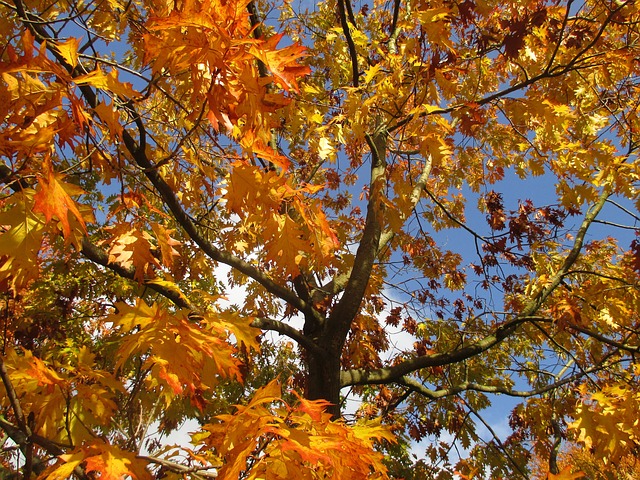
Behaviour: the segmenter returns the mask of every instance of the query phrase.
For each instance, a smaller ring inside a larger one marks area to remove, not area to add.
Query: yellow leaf
[[[178,286],[177,284],[171,281],[157,278],[156,279],[146,280],[144,284],[153,285],[157,285],[163,288],[179,295],[180,298],[188,302],[187,298]]]
[[[151,266],[160,264],[151,252],[152,248],[150,241],[153,238],[145,232],[135,228],[129,229],[127,225],[121,224],[121,232],[116,231],[116,234],[110,239],[111,247],[109,250],[109,261],[118,263],[125,268],[134,267],[134,279],[142,283]]]
[[[246,408],[254,408],[259,405],[273,402],[280,399],[281,393],[281,387],[278,379],[270,381],[267,385],[258,389],[249,403]]]
[[[272,218],[276,221],[266,224],[273,229],[265,232],[265,237],[270,239],[266,241],[267,251],[267,258],[279,265],[286,271],[295,275],[299,273],[299,267],[303,258],[303,254],[307,249],[308,245],[303,232],[298,224],[286,214],[284,215],[274,214]]]
[[[89,85],[99,89],[106,90],[124,98],[135,98],[140,96],[139,92],[135,91],[130,83],[122,82],[118,81],[118,73],[116,69],[112,69],[109,74],[105,75],[101,69],[97,69],[97,70],[75,78],[74,81],[77,85]]]
[[[241,312],[223,312],[212,315],[210,315],[216,319],[205,317],[205,320],[211,323],[217,321],[235,337],[236,341],[239,345],[243,345],[245,349],[259,351],[260,349],[260,344],[257,339],[260,332],[258,329],[250,326],[251,319],[243,318],[240,313]]]
[[[335,158],[335,149],[327,137],[322,137],[318,142],[318,154],[321,159],[325,160],[329,158]]]
[[[100,102],[94,109],[106,127],[106,132],[109,136],[109,138],[113,140],[122,136],[123,127],[120,121],[120,116],[119,114],[111,103],[106,103]]]
[[[151,226],[155,234],[161,254],[163,264],[169,268],[173,267],[175,257],[179,256],[178,252],[174,247],[181,245],[181,243],[170,236],[175,231],[166,229],[163,225],[153,222]]]
[[[378,63],[367,70],[365,74],[364,83],[367,84],[371,82],[376,75],[380,72],[382,65],[381,63]]]
[[[419,17],[422,24],[441,21],[446,20],[450,16],[451,12],[448,7],[440,7],[438,8],[430,9],[423,11],[419,12]]]
[[[58,457],[59,461],[54,465],[53,470],[47,470],[44,474],[44,480],[67,480],[72,477],[73,470],[82,463],[84,456],[82,452],[76,452],[72,454],[62,455]]]
[[[226,341],[227,333],[222,322],[218,322],[214,319],[209,323],[195,323],[188,319],[186,311],[171,313],[156,303],[149,307],[144,301],[139,299],[138,304],[132,307],[121,303],[117,304],[118,312],[109,316],[108,320],[121,327],[124,332],[130,332],[123,339],[117,351],[116,371],[120,369],[131,358],[137,355],[146,355],[146,360],[143,367],[151,369],[151,376],[158,384],[170,388],[163,395],[167,401],[178,393],[194,394],[198,389],[203,390],[212,387],[220,377],[239,377],[238,361],[235,356],[235,349]],[[136,326],[138,331],[130,333]]]
[[[32,199],[33,191],[29,190],[21,194],[16,194],[13,198],[14,204],[12,208],[0,214],[0,226],[4,226],[0,235],[0,280],[10,279],[13,291],[17,291],[39,275],[38,256],[42,243],[44,232],[44,222],[32,212]]]
[[[396,439],[390,428],[381,424],[381,419],[379,418],[370,421],[368,420],[363,420],[354,425],[352,428],[354,435],[361,440],[373,445],[372,439],[380,440],[384,439],[395,444]]]
[[[80,42],[80,39],[72,37],[63,42],[60,42],[55,45],[55,48],[64,59],[71,67],[75,68],[78,63],[78,50]]]
[[[30,376],[38,381],[38,385],[42,386],[51,385],[56,385],[64,383],[64,379],[54,370],[48,367],[43,361],[36,357],[31,357],[30,367],[27,372],[29,376]]]

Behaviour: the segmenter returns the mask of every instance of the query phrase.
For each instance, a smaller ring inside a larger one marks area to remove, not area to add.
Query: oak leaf
[[[175,260],[180,254],[174,247],[181,245],[181,243],[170,236],[174,233],[174,230],[168,230],[161,224],[153,222],[151,226],[155,234],[161,254],[162,263],[169,268],[173,267]]]
[[[38,255],[41,247],[45,230],[45,225],[41,217],[33,213],[33,191],[29,190],[13,197],[14,204],[10,209],[0,214],[0,225],[2,229],[0,236],[0,280],[8,280],[14,293],[39,276]]]
[[[134,267],[134,280],[142,282],[149,271],[151,266],[159,266],[159,262],[152,253],[151,237],[147,232],[134,228],[129,228],[126,224],[122,224],[111,230],[114,234],[109,241],[111,245],[109,252],[109,261],[117,263],[126,268]]]
[[[281,266],[285,271],[295,276],[299,272],[300,265],[303,259],[303,254],[308,248],[308,243],[305,239],[304,233],[296,222],[287,215],[280,215],[274,214],[273,230],[269,230],[265,231],[265,237],[269,239],[266,244],[267,250],[267,254],[266,258]]]
[[[176,394],[196,395],[199,390],[208,389],[217,384],[220,377],[240,379],[239,363],[234,354],[235,350],[227,341],[227,334],[224,324],[211,317],[205,325],[194,324],[188,317],[188,312],[183,311],[172,313],[157,304],[149,305],[140,299],[134,307],[123,303],[117,304],[118,311],[108,318],[124,333],[128,333],[120,343],[115,367],[117,371],[123,370],[127,362],[135,356],[144,357],[143,367],[151,371],[151,384],[169,388],[162,394],[168,404]]]
[[[73,37],[69,37],[66,41],[55,44],[55,48],[58,52],[71,67],[74,68],[78,65],[78,51],[80,44],[80,39]]]
[[[86,227],[85,220],[80,212],[76,203],[70,196],[80,195],[84,193],[82,189],[76,185],[65,182],[62,174],[56,173],[53,169],[52,165],[48,162],[46,175],[40,178],[34,200],[33,212],[43,214],[47,222],[51,221],[54,216],[60,222],[64,236],[68,239],[71,233],[68,214],[72,214],[76,218],[83,229],[86,233]]]
[[[118,72],[116,69],[112,69],[108,74],[104,74],[104,72],[99,68],[92,72],[74,78],[74,83],[81,86],[84,85],[89,85],[93,87],[111,92],[118,96],[131,99],[140,96],[140,93],[136,91],[130,83],[124,82],[120,82],[118,79]]]
[[[305,56],[305,48],[300,45],[292,45],[279,49],[275,48],[284,35],[281,34],[273,36],[266,41],[252,46],[249,52],[264,63],[276,79],[278,79],[282,85],[287,90],[299,91],[297,78],[305,75],[311,73],[310,67],[298,64],[299,59]]]
[[[213,448],[226,463],[218,472],[219,478],[227,480],[236,479],[239,473],[248,469],[246,478],[255,479],[265,478],[284,479],[288,478],[317,479],[330,477],[356,479],[387,478],[381,454],[372,450],[374,442],[384,439],[393,443],[396,439],[387,428],[381,426],[379,422],[360,422],[353,426],[331,420],[331,415],[325,412],[328,402],[300,399],[296,406],[275,407],[281,403],[280,386],[276,380],[257,390],[254,397],[246,406],[238,405],[236,414],[218,416],[219,423],[205,425],[202,433],[194,436],[194,441],[202,444],[201,449]],[[265,455],[253,456],[257,440],[266,436],[270,439],[265,448]]]
[[[110,480],[121,480],[126,477],[135,480],[149,480],[153,478],[147,468],[147,462],[139,458],[135,454],[106,443],[97,441],[90,444],[85,445],[72,453],[59,456],[59,461],[54,467],[46,471],[39,477],[43,480],[60,480],[69,478],[76,467],[82,466],[85,473],[99,475],[99,479]]]

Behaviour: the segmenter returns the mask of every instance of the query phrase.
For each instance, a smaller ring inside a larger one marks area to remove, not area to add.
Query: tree
[[[557,465],[559,447],[567,437],[583,442],[606,461],[614,450],[592,441],[602,425],[628,433],[615,458],[631,454],[639,445],[626,420],[614,422],[588,399],[591,391],[615,406],[616,387],[633,402],[637,401],[640,249],[638,204],[639,11],[633,1],[401,1],[352,4],[349,0],[332,0],[308,6],[266,1],[132,0],[0,1],[2,152],[1,262],[3,345],[0,373],[4,387],[0,427],[20,452],[18,462],[7,445],[3,462],[6,473],[45,478],[294,478],[401,478],[411,470],[408,442],[432,439],[418,467],[432,477],[528,477],[532,452],[547,459],[553,479],[578,475]],[[507,396],[522,400],[509,415],[511,435],[502,439],[482,416],[491,402]],[[165,449],[149,429],[171,432],[187,417],[202,425],[192,436],[193,448]],[[341,420],[346,393],[363,401],[354,419]],[[393,329],[411,338],[407,345],[393,345]],[[242,289],[240,305],[225,303],[224,296]],[[468,450],[458,462],[450,453],[454,443]],[[289,342],[270,342],[261,331],[283,335]]]

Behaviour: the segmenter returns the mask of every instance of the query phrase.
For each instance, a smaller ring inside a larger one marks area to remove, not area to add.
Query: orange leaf
[[[158,265],[158,261],[151,253],[150,235],[138,229],[134,228],[123,232],[113,237],[110,241],[112,246],[109,251],[109,261],[118,263],[127,268],[134,267],[135,271],[134,279],[140,282],[144,280],[145,275],[150,265]]]
[[[276,378],[264,386],[258,389],[249,403],[247,407],[248,409],[253,408],[257,406],[262,404],[269,403],[279,400],[281,396],[281,387],[280,383]]]
[[[246,150],[252,152],[260,158],[269,162],[276,166],[281,168],[286,171],[290,167],[290,162],[287,157],[279,154],[270,147],[255,139],[251,133],[252,132],[246,132],[240,140],[240,142]]]
[[[297,223],[287,215],[282,215],[274,214],[274,222],[265,223],[266,228],[270,226],[274,229],[270,231],[265,231],[265,237],[270,239],[267,243],[267,258],[277,264],[283,267],[284,270],[294,275],[299,274],[299,267],[303,259],[303,253],[307,250],[308,242],[305,238],[304,234]]]
[[[34,197],[35,202],[33,208],[33,213],[42,213],[48,223],[54,216],[58,219],[62,226],[64,236],[68,238],[71,232],[71,228],[69,224],[68,212],[70,212],[76,217],[85,233],[86,231],[86,226],[83,218],[76,204],[71,197],[71,195],[79,195],[85,192],[77,186],[63,181],[64,176],[55,172],[51,164],[48,167],[46,177],[41,177],[38,185],[38,189]]]
[[[43,361],[36,357],[31,357],[30,367],[27,372],[31,377],[38,380],[38,384],[42,386],[47,385],[53,385],[60,384],[64,382],[63,378],[59,376],[57,372],[46,365]]]
[[[177,394],[183,393],[192,394],[198,389],[208,389],[219,381],[219,376],[240,378],[240,374],[234,348],[226,341],[227,333],[224,329],[224,325],[213,319],[206,326],[195,323],[188,319],[187,312],[183,311],[173,314],[157,304],[149,306],[142,300],[138,300],[137,306],[129,306],[123,303],[117,303],[118,312],[108,317],[116,326],[121,327],[123,332],[130,332],[124,338],[117,352],[116,371],[133,356],[144,354],[147,358],[143,368],[150,368],[151,379],[161,385],[169,388],[165,397],[168,402]],[[138,328],[137,332],[131,333],[132,328]]]
[[[299,91],[297,79],[312,72],[310,68],[299,64],[298,60],[305,55],[305,47],[298,45],[293,45],[277,50],[276,46],[284,35],[280,34],[272,37],[259,46],[254,46],[250,49],[250,53],[263,62],[271,72],[273,76],[280,81],[283,87],[287,90]]]
[[[175,231],[167,229],[159,223],[152,223],[151,226],[155,234],[161,254],[163,265],[172,268],[174,264],[174,257],[179,257],[179,252],[174,247],[179,245],[182,243],[169,236]]]
[[[106,444],[98,444],[92,446],[87,453],[92,456],[85,457],[85,469],[87,473],[95,472],[100,473],[100,480],[121,480],[129,475],[136,480],[150,480],[152,477],[146,469],[147,462],[137,458],[135,454],[119,449],[121,448]]]
[[[108,103],[100,102],[94,109],[106,127],[106,134],[112,139],[121,138],[123,128],[120,122],[120,116],[118,112],[115,108],[112,103]]]
[[[51,468],[44,472],[42,476],[37,478],[42,478],[45,480],[66,480],[72,477],[75,468],[79,466],[83,460],[83,455],[81,451],[70,454],[62,455],[58,457],[59,461]]]

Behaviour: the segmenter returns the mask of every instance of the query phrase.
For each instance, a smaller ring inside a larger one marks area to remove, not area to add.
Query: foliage
[[[604,385],[596,392],[589,396],[589,402],[584,402],[576,408],[576,421],[568,426],[579,433],[578,440],[587,449],[606,464],[610,462],[617,465],[621,459],[636,453],[640,447],[637,425],[639,416],[640,398],[638,392],[633,390],[633,384],[637,382],[635,375],[624,382],[616,382]],[[638,369],[634,364],[634,370],[637,375]]]
[[[542,458],[548,478],[574,478],[599,466],[626,462],[637,453],[640,282],[639,179],[640,10],[633,0],[540,0],[324,1],[308,5],[268,0],[64,0],[0,1],[0,154],[0,315],[2,322],[0,429],[4,434],[1,475],[31,478],[419,478],[527,478]],[[190,443],[167,445],[163,438],[188,420],[194,425]],[[512,398],[506,434],[486,419],[493,406],[500,409]],[[569,444],[584,447],[595,459],[563,454]],[[356,398],[358,410],[343,408]]]

